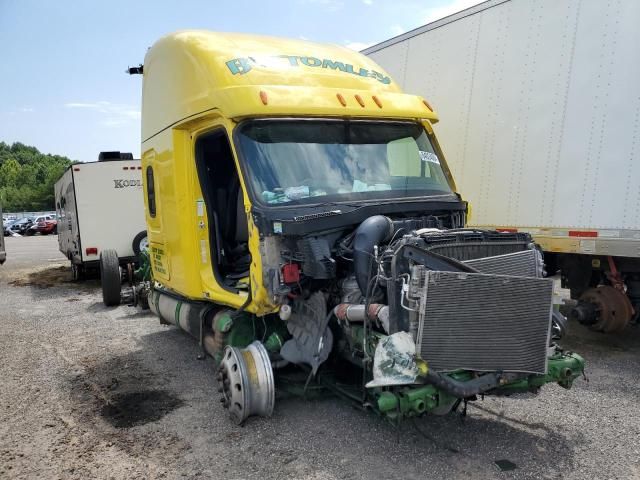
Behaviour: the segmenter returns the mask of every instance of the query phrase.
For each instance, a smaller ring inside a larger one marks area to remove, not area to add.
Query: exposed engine
[[[291,338],[286,340],[278,355],[287,362],[310,367],[313,376],[323,363],[346,361],[365,370],[366,388],[429,383],[455,397],[466,398],[533,375],[547,375],[548,358],[556,352],[550,345],[552,334],[552,280],[545,279],[542,255],[528,234],[444,227],[441,221],[432,217],[393,220],[378,214],[368,218],[352,231],[336,230],[299,237],[267,237],[264,243],[280,253],[266,257],[280,262],[267,265],[265,272],[275,302],[283,305],[280,316],[285,321]],[[469,376],[464,383],[449,375],[465,371]],[[567,380],[571,380],[580,372],[569,370]]]
[[[280,280],[272,291],[279,304],[293,304],[289,331],[295,336],[288,343],[299,345],[301,341],[295,333],[297,324],[317,324],[316,335],[324,333],[332,312],[348,334],[351,324],[362,325],[369,319],[372,330],[389,335],[403,331],[410,334],[422,357],[439,371],[451,371],[461,368],[483,371],[518,371],[536,373],[545,373],[552,289],[551,280],[543,279],[542,255],[526,233],[503,233],[466,229],[423,228],[424,219],[405,219],[396,221],[378,214],[368,218],[352,232],[333,231],[283,242],[282,262],[276,277]],[[286,344],[282,356],[295,363],[304,360],[299,356],[291,356]],[[508,345],[518,345],[509,352]],[[353,352],[347,351],[346,355],[353,358]],[[477,334],[482,325],[482,336]]]

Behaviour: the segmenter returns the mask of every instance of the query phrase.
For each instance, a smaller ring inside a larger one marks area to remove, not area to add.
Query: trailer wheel
[[[140,231],[134,238],[132,244],[132,248],[135,255],[138,256],[142,250],[148,250],[148,237],[146,231]]]
[[[121,275],[118,256],[116,250],[105,250],[101,252],[100,259],[100,267],[103,301],[106,306],[115,306],[120,304],[121,281]]]

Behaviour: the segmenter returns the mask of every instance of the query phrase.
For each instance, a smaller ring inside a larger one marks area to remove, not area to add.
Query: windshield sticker
[[[329,59],[322,59],[315,57],[288,55],[277,55],[279,56],[247,57],[242,57],[233,59],[226,62],[227,67],[233,75],[243,75],[249,72],[255,67],[270,68],[274,69],[305,66],[333,70],[358,76],[372,78],[386,85],[391,83],[391,78],[376,71]]]
[[[435,153],[423,151],[419,151],[420,159],[425,162],[428,162],[440,165],[439,159]]]

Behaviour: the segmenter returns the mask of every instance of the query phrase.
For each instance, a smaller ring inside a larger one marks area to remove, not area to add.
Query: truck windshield
[[[385,122],[310,120],[264,120],[245,123],[237,135],[254,193],[263,204],[295,204],[426,196],[452,193],[429,138],[421,125],[407,122]]]

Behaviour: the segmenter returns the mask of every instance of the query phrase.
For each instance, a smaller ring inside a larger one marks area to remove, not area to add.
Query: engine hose
[[[363,221],[355,231],[353,246],[353,264],[357,283],[363,295],[367,296],[368,284],[368,279],[371,275],[370,260],[375,246],[389,240],[393,234],[394,227],[391,219],[382,215],[374,215]]]
[[[459,381],[447,376],[429,371],[423,378],[426,384],[430,384],[443,391],[457,398],[467,398],[479,394],[497,387],[500,385],[501,375],[496,373],[492,373],[486,374],[465,382]]]

